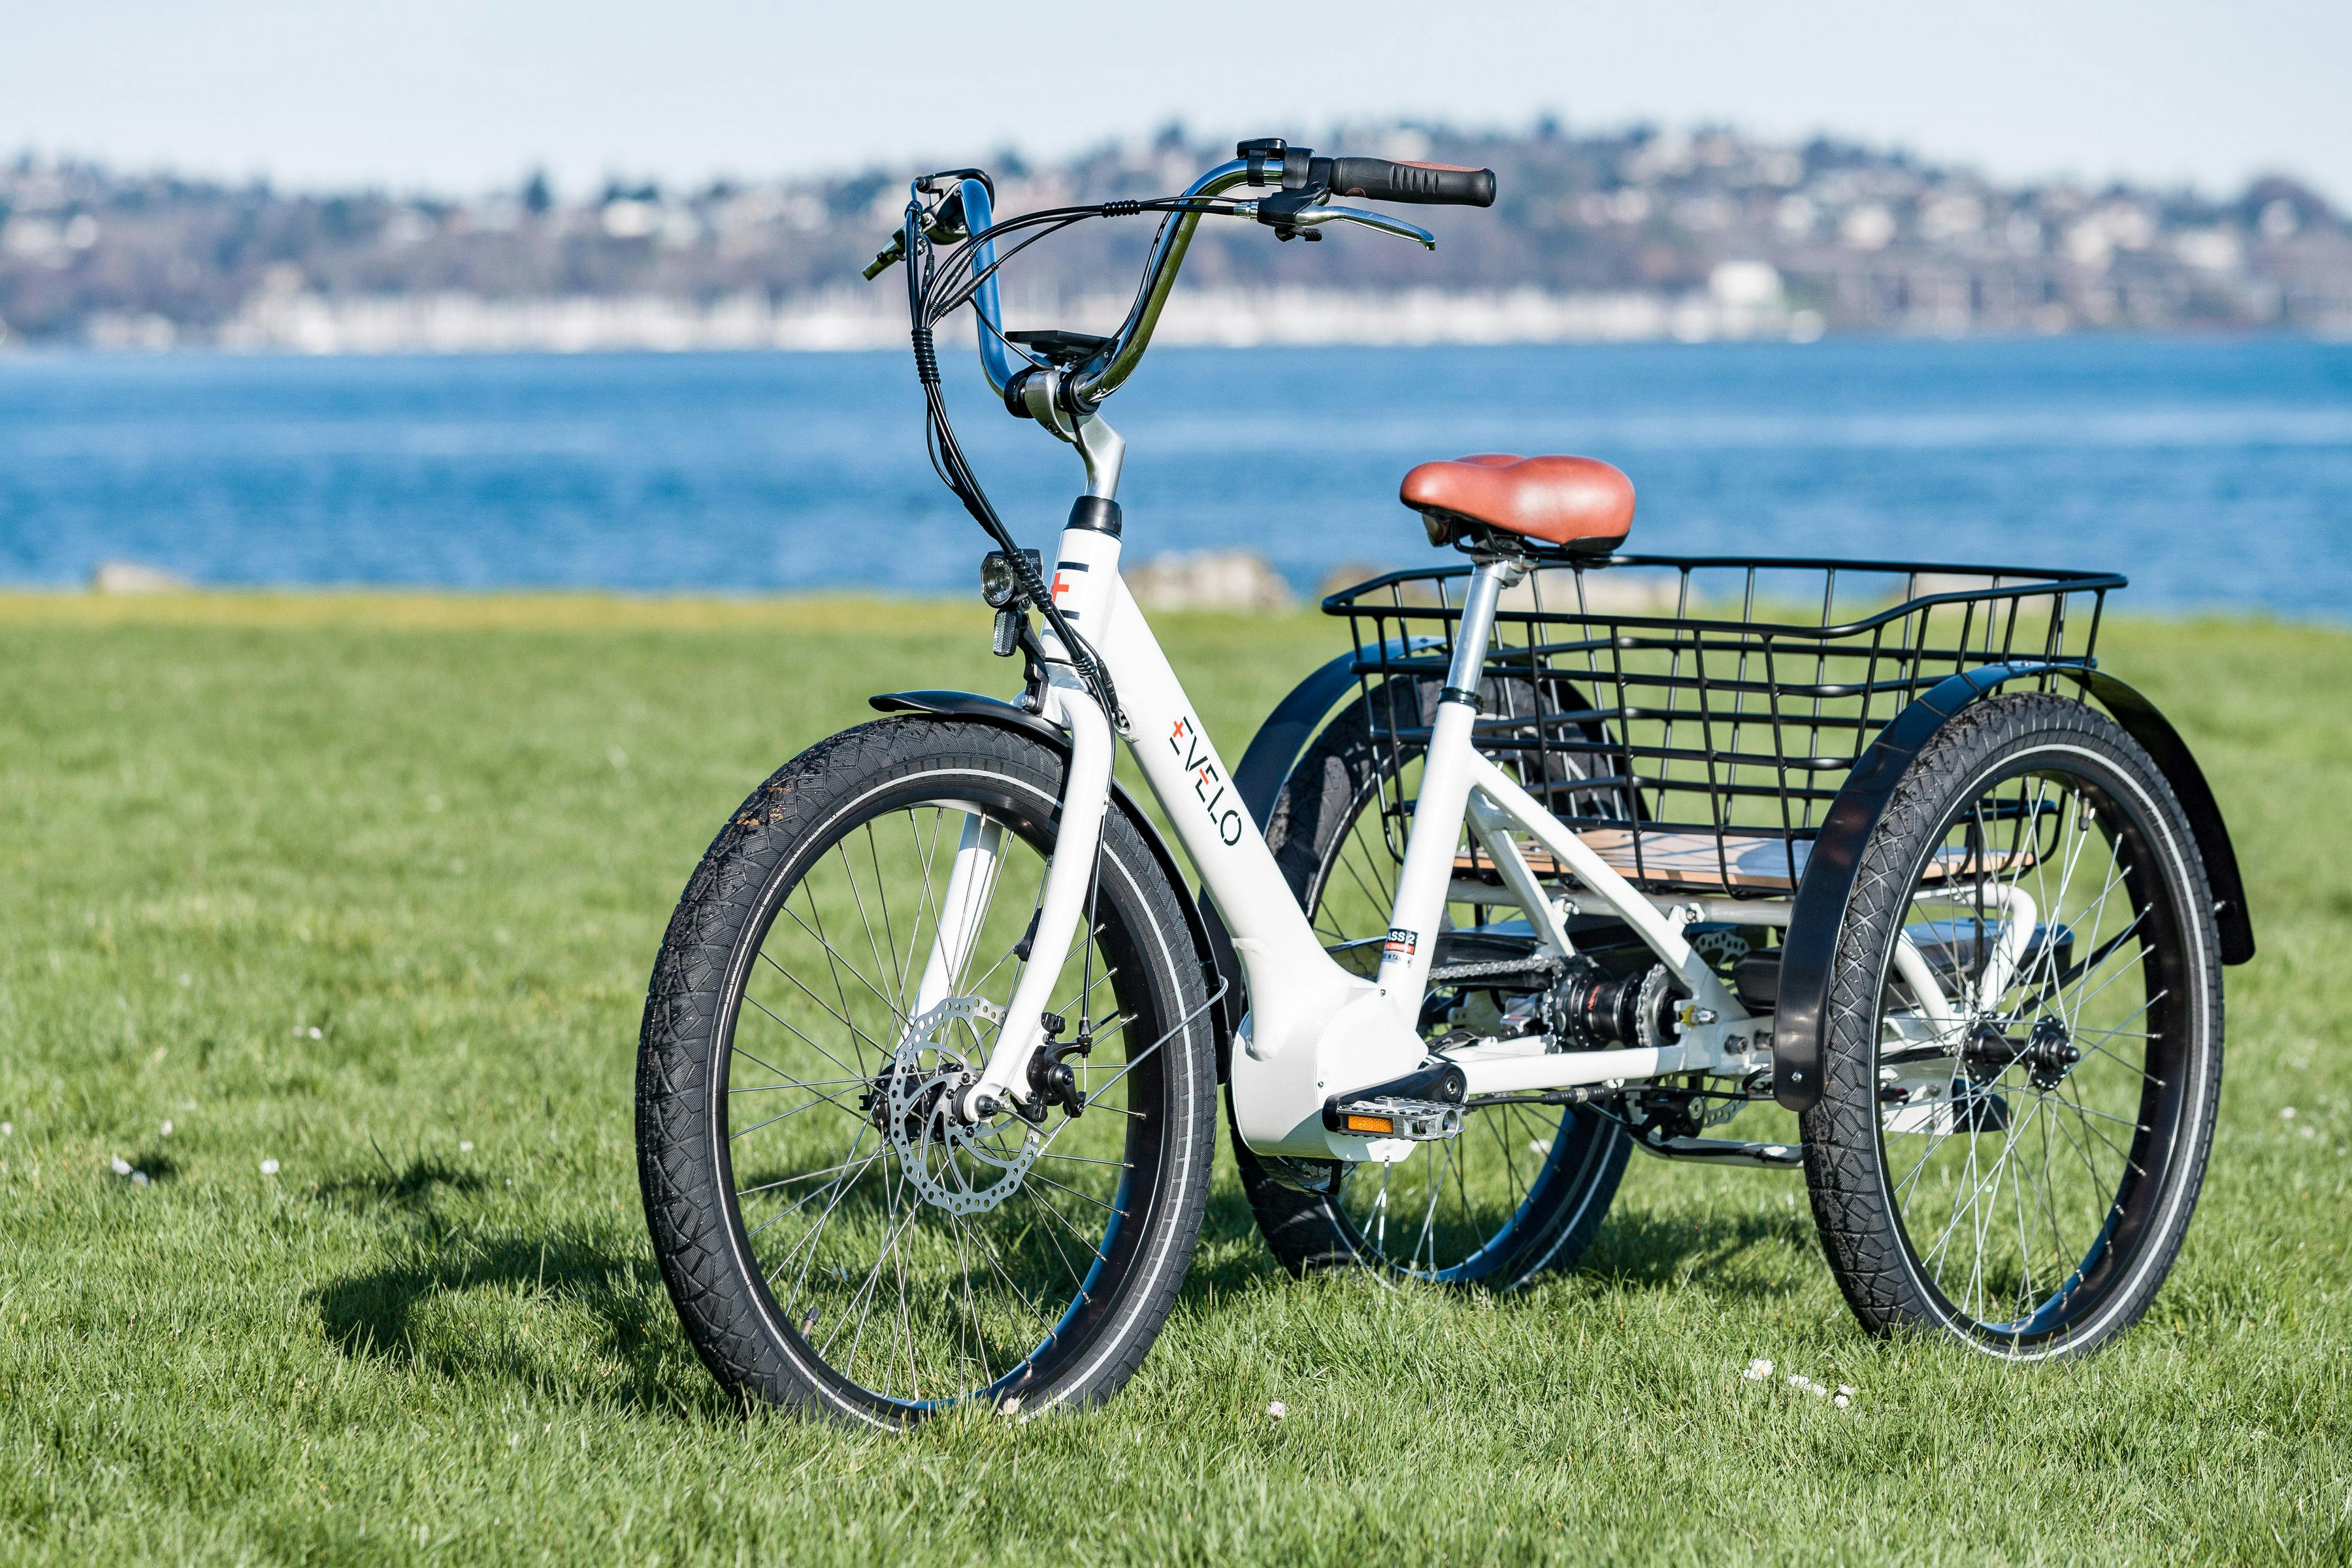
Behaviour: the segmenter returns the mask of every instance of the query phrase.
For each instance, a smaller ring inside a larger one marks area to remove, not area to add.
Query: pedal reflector
[[[1454,1137],[1461,1131],[1463,1109],[1458,1103],[1384,1095],[1327,1102],[1324,1125],[1331,1131],[1353,1136],[1428,1141]]]

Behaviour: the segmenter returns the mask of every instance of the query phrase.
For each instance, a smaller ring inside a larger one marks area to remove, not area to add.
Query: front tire
[[[1084,1114],[1052,1110],[1037,1127],[1009,1112],[966,1130],[941,1112],[956,1073],[976,1071],[1027,958],[1027,932],[1055,842],[1064,759],[1039,741],[983,723],[894,718],[831,737],[777,772],[730,818],[688,882],[653,971],[641,1038],[636,1109],[641,1186],[656,1253],[687,1334],[710,1373],[736,1397],[892,1428],[972,1401],[1027,1413],[1103,1399],[1133,1373],[1182,1285],[1204,1208],[1214,1141],[1214,1060],[1202,969],[1181,900],[1139,826],[1115,800],[1106,819],[1093,936],[1072,950],[1053,1007],[1094,1041],[1091,1054],[1071,1058]],[[999,835],[995,877],[967,883],[978,931],[943,1003],[915,1006],[965,826]]]

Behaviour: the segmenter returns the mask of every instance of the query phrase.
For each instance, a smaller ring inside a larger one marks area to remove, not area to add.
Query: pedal
[[[1407,1099],[1396,1096],[1334,1098],[1325,1108],[1325,1124],[1329,1131],[1350,1135],[1424,1142],[1453,1138],[1461,1131],[1463,1113],[1461,1105],[1445,1101]]]
[[[1462,1104],[1467,1094],[1466,1076],[1458,1063],[1433,1058],[1412,1072],[1327,1099],[1323,1113],[1324,1125],[1330,1131],[1370,1138],[1432,1141],[1457,1136],[1462,1125]]]

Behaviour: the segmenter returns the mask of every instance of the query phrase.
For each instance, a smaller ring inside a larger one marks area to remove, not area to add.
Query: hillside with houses
[[[1770,142],[1728,129],[1570,131],[1548,121],[1511,135],[1402,124],[1297,136],[1328,150],[1494,166],[1502,195],[1493,210],[1422,209],[1441,241],[1435,253],[1357,230],[1318,245],[1282,245],[1255,225],[1206,223],[1162,331],[1166,342],[1486,342],[2150,331],[2352,332],[2352,226],[2319,192],[2282,174],[2227,194],[2057,182],[2016,185],[1895,151],[1830,140]],[[909,169],[677,187],[615,177],[596,190],[558,190],[538,176],[476,196],[294,191],[164,173],[139,174],[26,153],[0,162],[0,346],[218,347],[324,352],[877,346],[903,341],[902,291],[860,282],[859,270],[897,222]],[[1100,328],[1123,313],[1151,218],[1085,224],[1024,254],[1006,273],[1013,317]],[[1173,130],[1051,163],[995,154],[1000,211],[1174,192],[1231,146]]]

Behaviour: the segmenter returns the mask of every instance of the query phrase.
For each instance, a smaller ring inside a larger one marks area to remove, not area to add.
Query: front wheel
[[[949,1108],[982,1066],[1026,963],[1055,831],[1064,760],[1039,741],[986,724],[898,718],[824,741],[779,771],[739,809],[702,858],[670,923],[649,987],[639,1058],[636,1131],[645,1207],[666,1283],[695,1350],[734,1395],[891,1427],[974,1400],[1025,1413],[1106,1397],[1134,1371],[1155,1337],[1184,1278],[1202,1215],[1214,1142],[1214,1049],[1202,968],[1177,889],[1125,808],[1114,802],[1106,822],[1094,920],[1066,958],[1053,1011],[1065,1017],[1073,1089],[1035,1123],[1010,1111],[967,1126]]]
[[[2033,1360],[2087,1352],[2120,1332],[2144,1311],[2171,1267],[2200,1190],[2218,1100],[2223,1045],[2221,962],[2210,892],[2187,818],[2152,758],[2114,721],[2078,702],[2040,693],[1988,699],[1958,713],[1910,765],[1865,847],[1833,960],[1822,1098],[1801,1119],[1812,1205],[1835,1278],[1866,1328],[1926,1327],[2003,1359]]]

